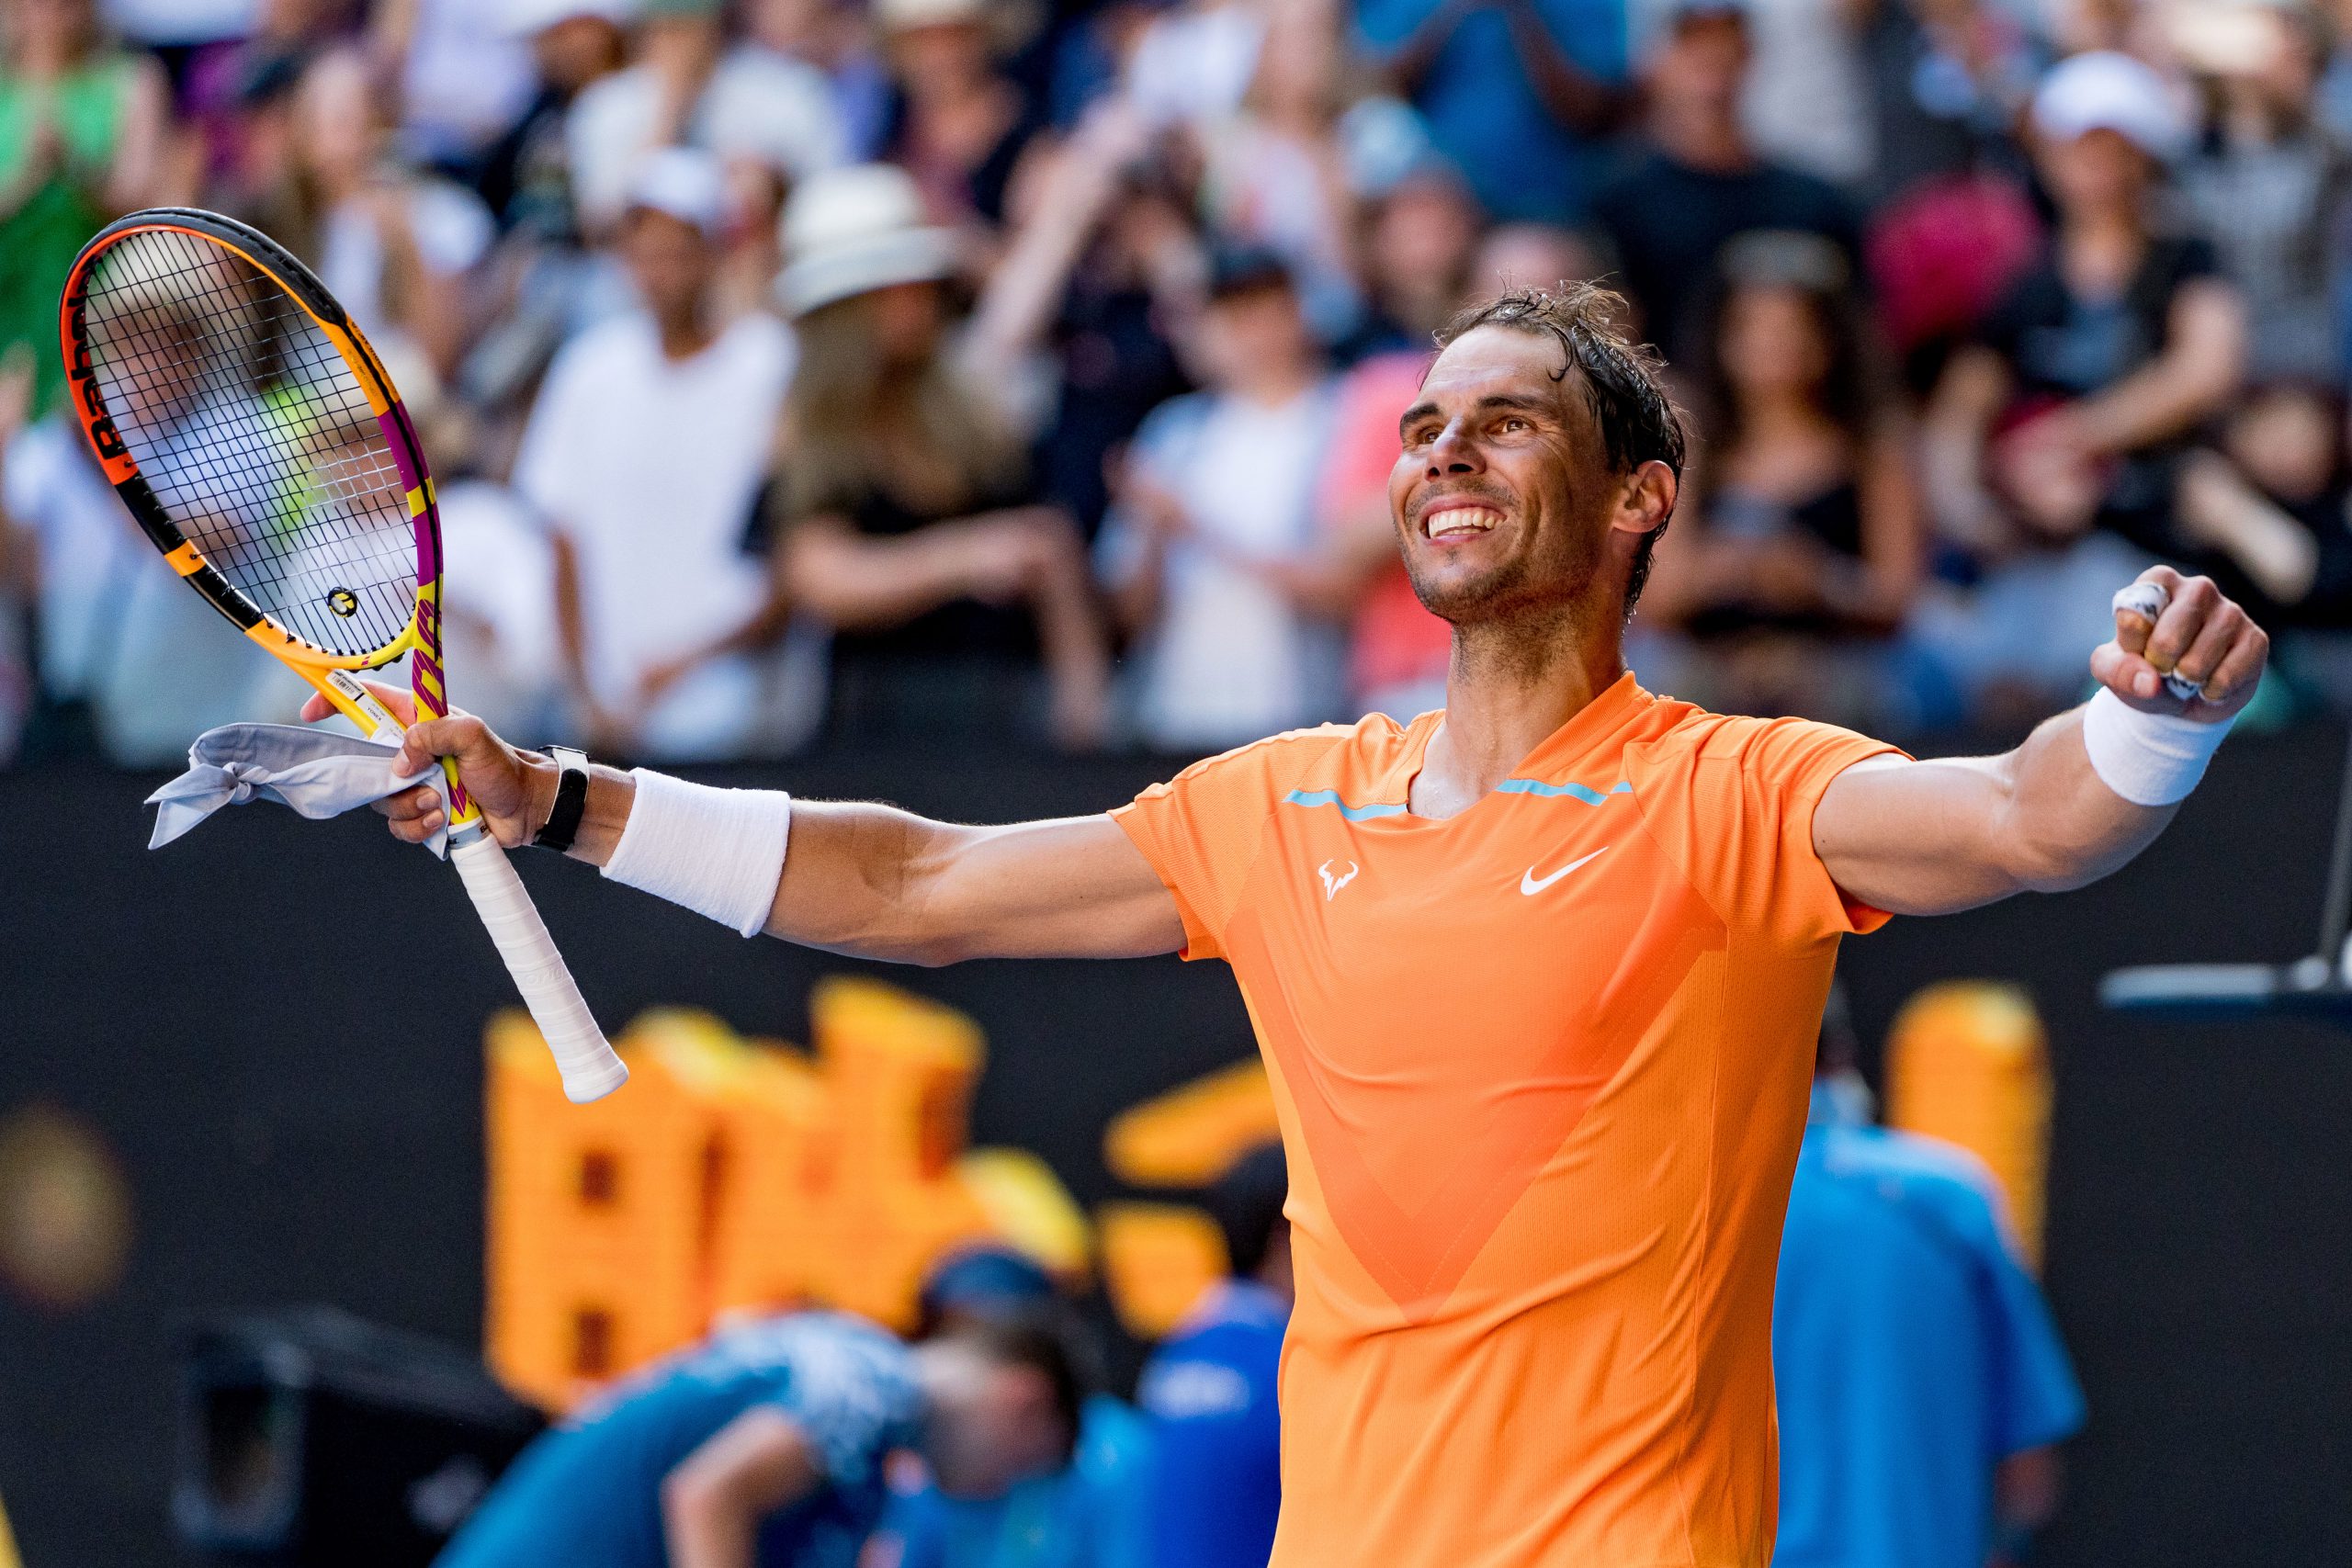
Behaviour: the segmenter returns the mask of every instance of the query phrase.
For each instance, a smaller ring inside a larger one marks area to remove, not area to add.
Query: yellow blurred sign
[[[1085,1269],[1091,1249],[1085,1218],[1043,1163],[1016,1151],[966,1151],[970,1094],[985,1056],[979,1030],[956,1010],[868,980],[836,977],[812,995],[813,1055],[742,1038],[707,1013],[666,1009],[642,1014],[616,1043],[633,1071],[627,1091],[583,1107],[568,1104],[537,1031],[522,1013],[501,1013],[489,1029],[488,1343],[492,1365],[513,1388],[552,1407],[566,1408],[601,1382],[698,1337],[717,1314],[823,1303],[902,1327],[911,1321],[922,1272],[942,1252],[968,1240],[1007,1239],[1066,1273]]]
[[[1930,985],[1915,995],[1896,1016],[1886,1043],[1887,1124],[1959,1145],[1982,1158],[2002,1189],[2027,1258],[2038,1268],[2042,1256],[2048,1159],[2053,1092],[2045,1030],[2028,995],[2017,987],[1978,980]]]

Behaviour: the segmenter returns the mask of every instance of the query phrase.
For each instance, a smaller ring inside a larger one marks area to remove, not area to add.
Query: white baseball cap
[[[504,0],[502,21],[508,37],[530,38],[562,22],[582,17],[602,19],[625,29],[637,18],[638,0]]]
[[[662,213],[699,230],[707,239],[717,241],[723,231],[727,211],[727,189],[722,166],[716,156],[700,149],[673,146],[658,149],[647,154],[638,165],[629,185],[626,209],[646,209]]]
[[[919,190],[910,175],[894,164],[876,163],[820,172],[805,178],[793,191],[779,225],[786,263],[775,286],[778,301],[792,318],[856,295],[896,285],[946,278],[955,271],[955,236],[951,231],[928,224]]]
[[[2165,78],[2138,59],[2117,51],[2100,51],[2077,54],[2060,62],[2048,73],[2035,95],[2031,115],[2034,130],[2046,138],[2068,141],[2098,130],[2114,130],[2156,160],[2166,161],[2186,151],[2192,132]]]

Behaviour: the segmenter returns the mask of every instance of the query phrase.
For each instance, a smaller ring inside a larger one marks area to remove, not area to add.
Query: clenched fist
[[[2216,723],[2231,718],[2251,700],[2267,660],[2268,637],[2243,608],[2223,595],[2208,577],[2186,576],[2168,566],[2155,566],[2143,572],[2132,586],[2116,596],[2114,639],[2095,649],[2090,661],[2093,676],[2133,708]],[[2192,694],[2178,694],[2183,683]]]

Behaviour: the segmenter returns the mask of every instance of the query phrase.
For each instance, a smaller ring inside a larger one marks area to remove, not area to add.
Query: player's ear
[[[1654,459],[1640,464],[1621,481],[1611,525],[1615,530],[1647,536],[1671,518],[1679,495],[1679,478],[1666,463]]]

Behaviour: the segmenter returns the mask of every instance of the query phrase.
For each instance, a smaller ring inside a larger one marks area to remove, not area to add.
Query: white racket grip
[[[558,1065],[567,1098],[574,1103],[591,1102],[616,1089],[628,1079],[628,1069],[607,1043],[520,879],[496,840],[484,831],[452,848],[449,855]]]

